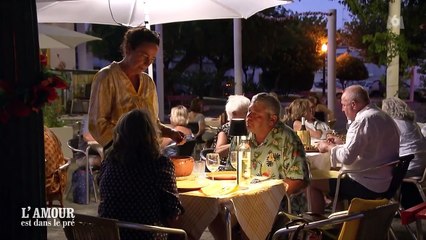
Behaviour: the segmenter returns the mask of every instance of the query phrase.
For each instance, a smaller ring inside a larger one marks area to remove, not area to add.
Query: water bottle
[[[251,148],[249,144],[248,140],[246,136],[242,136],[241,138],[241,142],[238,149],[239,159],[239,160],[241,164],[241,180],[245,182],[249,182],[251,177]]]

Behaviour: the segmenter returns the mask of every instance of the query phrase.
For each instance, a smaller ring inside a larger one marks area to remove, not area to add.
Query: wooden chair
[[[120,221],[113,219],[103,218],[99,217],[80,214],[74,214],[76,218],[72,219],[61,219],[61,222],[65,225],[64,230],[66,236],[68,240],[102,240],[106,239],[111,240],[119,240],[120,238],[119,229],[122,228],[131,229],[141,231],[160,233],[165,233],[183,236],[184,239],[188,239],[186,232],[182,229],[162,227],[128,222]],[[70,226],[66,225],[68,220],[74,220],[74,225]]]
[[[45,163],[45,186],[47,206],[52,207],[55,200],[59,201],[59,206],[63,208],[63,194],[66,187],[67,176],[66,171],[71,162],[70,159],[64,157],[63,153],[61,149],[61,145],[60,141],[53,131],[46,127],[44,127],[44,141]]]
[[[400,187],[404,177],[407,171],[410,161],[415,157],[412,153],[411,155],[403,156],[399,157],[399,160],[388,163],[375,167],[359,170],[340,170],[337,180],[335,194],[333,202],[332,212],[335,212],[339,198],[340,182],[343,177],[344,176],[349,173],[361,173],[375,171],[379,171],[384,168],[392,167],[392,178],[391,183],[387,191],[383,193],[381,197],[389,199],[393,198]]]
[[[328,218],[316,221],[306,223],[303,227],[299,224],[289,227],[284,227],[274,232],[272,239],[280,239],[284,234],[284,236],[301,228],[304,230],[315,229],[321,229],[327,226],[332,225],[343,224],[338,237],[339,240],[365,240],[375,239],[377,240],[386,239],[394,215],[398,208],[398,203],[392,203],[388,204],[388,200],[369,200],[354,198],[351,203],[348,211],[341,212],[330,215]]]
[[[46,196],[47,206],[50,207],[57,206],[53,204],[53,201],[57,200],[58,202],[59,200],[59,207],[63,207],[63,196],[62,191],[60,191],[54,194],[47,194]],[[66,160],[66,163],[60,166],[56,170],[54,174],[56,174],[60,175],[62,173],[60,172],[66,171],[71,164],[71,159],[67,158],[63,158]],[[45,160],[46,162],[46,159]]]

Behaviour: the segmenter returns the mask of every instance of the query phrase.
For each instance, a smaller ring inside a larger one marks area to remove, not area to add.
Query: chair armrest
[[[69,144],[67,144],[68,148],[72,149],[71,150],[71,151],[76,152],[83,153],[81,154],[85,154],[87,153],[83,150],[78,149],[73,147]]]
[[[118,223],[117,221],[117,226],[121,228],[126,228],[136,230],[146,231],[153,232],[157,232],[173,234],[183,235],[185,239],[185,240],[188,239],[187,233],[182,229],[165,227],[156,226],[129,222],[119,221]]]
[[[415,217],[416,214],[421,211],[425,209],[426,209],[426,202],[425,202],[414,206],[408,209],[404,210],[400,212],[401,219],[401,223],[404,225],[406,225],[416,220]]]
[[[362,218],[365,215],[362,213],[355,213],[357,214],[352,214],[343,216],[339,216],[327,219],[312,222],[306,223],[304,227],[303,226],[303,230],[308,230],[310,229],[322,227],[328,225],[334,225],[353,220]],[[286,228],[282,228],[276,231],[273,235],[272,239],[280,239],[279,236],[293,232],[297,230],[301,225],[296,225]]]
[[[392,162],[384,164],[374,167],[364,169],[348,170],[340,170],[337,178],[335,194],[333,202],[332,211],[333,212],[335,212],[337,206],[337,202],[340,189],[340,181],[343,176],[349,173],[362,173],[380,169],[386,167],[392,166],[397,164],[401,161],[397,160]]]
[[[71,164],[71,159],[66,157],[63,158],[68,161],[67,162],[67,163],[64,164],[60,166],[58,170],[61,171],[67,169]]]
[[[374,167],[364,169],[348,170],[340,170],[340,171],[339,175],[343,174],[352,173],[359,173],[368,172],[374,170],[380,169],[386,167],[392,166],[398,164],[400,162],[399,160],[384,164]]]
[[[329,219],[341,216],[347,216],[349,214],[348,211],[349,210],[344,210],[346,211],[342,211],[331,213],[328,217]]]

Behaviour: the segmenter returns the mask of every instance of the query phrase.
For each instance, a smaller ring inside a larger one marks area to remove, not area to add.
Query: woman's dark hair
[[[154,31],[152,31],[144,27],[136,27],[134,28],[130,28],[125,34],[123,40],[121,44],[121,50],[123,54],[125,53],[127,48],[131,49],[132,50],[136,49],[137,47],[144,43],[152,43],[158,45],[159,45],[160,41],[160,38],[158,33]]]
[[[114,130],[113,143],[112,147],[108,154],[113,159],[120,162],[132,164],[133,163],[138,164],[141,159],[157,159],[160,155],[160,149],[158,140],[157,129],[153,123],[148,113],[144,110],[140,110],[136,109],[124,114],[119,120]]]
[[[189,110],[194,112],[201,113],[202,111],[202,104],[203,100],[200,98],[194,98],[191,102]]]

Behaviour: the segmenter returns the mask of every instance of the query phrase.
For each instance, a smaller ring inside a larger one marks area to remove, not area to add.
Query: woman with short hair
[[[188,121],[188,111],[186,107],[182,105],[179,105],[174,107],[171,110],[170,118],[170,122],[172,126],[172,129],[183,133],[185,136],[186,141],[196,140],[190,128],[187,127]],[[163,148],[163,153],[164,155],[169,157],[178,155],[178,147],[175,143],[173,146],[168,146],[173,143],[174,143],[173,139],[169,138],[162,138],[161,145],[162,150]]]

